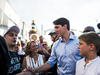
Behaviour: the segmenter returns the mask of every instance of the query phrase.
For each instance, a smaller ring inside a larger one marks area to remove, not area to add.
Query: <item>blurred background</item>
[[[100,9],[99,11],[100,5],[100,0],[0,0],[0,33],[2,36],[3,31],[8,28],[14,25],[18,26],[20,29],[20,33],[18,37],[19,40],[25,41],[25,39],[30,40],[30,38],[29,38],[31,34],[35,34],[39,37],[41,35],[43,35],[44,39],[45,40],[49,42],[49,44],[51,44],[50,35],[49,37],[48,33],[53,30],[54,27],[52,22],[57,19],[61,17],[63,17],[67,18],[70,22],[70,30],[74,32],[76,36],[78,36],[83,33],[82,32],[86,26],[93,26],[96,30],[96,32],[99,32],[99,28],[98,30],[97,25],[100,21]]]

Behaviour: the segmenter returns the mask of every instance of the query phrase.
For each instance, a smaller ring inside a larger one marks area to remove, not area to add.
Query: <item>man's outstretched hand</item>
[[[35,75],[35,69],[29,66],[28,66],[20,73],[15,75]]]
[[[25,71],[22,72],[15,75],[35,75],[31,73],[33,72],[27,71],[23,72]]]
[[[29,71],[33,74],[31,75],[35,75],[35,69],[30,66],[28,66],[22,71],[25,72]]]

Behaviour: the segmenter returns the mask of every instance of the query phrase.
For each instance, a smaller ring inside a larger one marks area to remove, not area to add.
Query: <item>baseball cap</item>
[[[91,26],[87,26],[87,28],[86,26],[83,32],[83,33],[87,32],[91,32],[91,31],[95,32],[95,28]]]
[[[55,30],[53,30],[47,35],[51,35],[56,34]]]
[[[1,35],[4,36],[8,33],[7,32],[14,30],[12,31],[14,31],[18,34],[20,31],[20,30],[17,26],[13,26],[11,27],[4,31],[5,32]]]

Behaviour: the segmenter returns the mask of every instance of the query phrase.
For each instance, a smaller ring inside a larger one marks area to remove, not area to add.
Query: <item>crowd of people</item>
[[[2,36],[0,34],[0,73],[3,75],[100,75],[100,56],[100,38],[98,34],[95,30],[94,27],[90,26],[85,27],[83,33],[78,37],[74,35],[76,34],[72,31],[70,31],[70,23],[68,19],[62,17],[55,20],[53,22],[54,26],[54,30],[47,34],[51,36],[52,43],[51,46],[48,46],[48,41],[44,41],[44,39],[42,35],[39,36],[39,40],[37,40],[37,35],[33,34],[30,37],[30,41],[25,40],[25,42],[21,41],[17,41],[18,33],[19,35],[20,30],[17,26],[13,26],[6,30],[4,32]]]

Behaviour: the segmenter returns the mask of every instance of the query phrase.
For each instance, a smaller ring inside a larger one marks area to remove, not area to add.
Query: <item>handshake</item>
[[[35,68],[33,68],[29,66],[28,66],[23,70],[22,71],[22,72],[18,74],[15,75],[35,75],[36,71],[35,73]]]
[[[45,63],[44,64],[40,66],[35,68],[28,66],[20,73],[15,75],[35,75],[36,73],[40,73],[44,75],[47,75],[47,70],[48,70],[53,67],[47,62]]]

